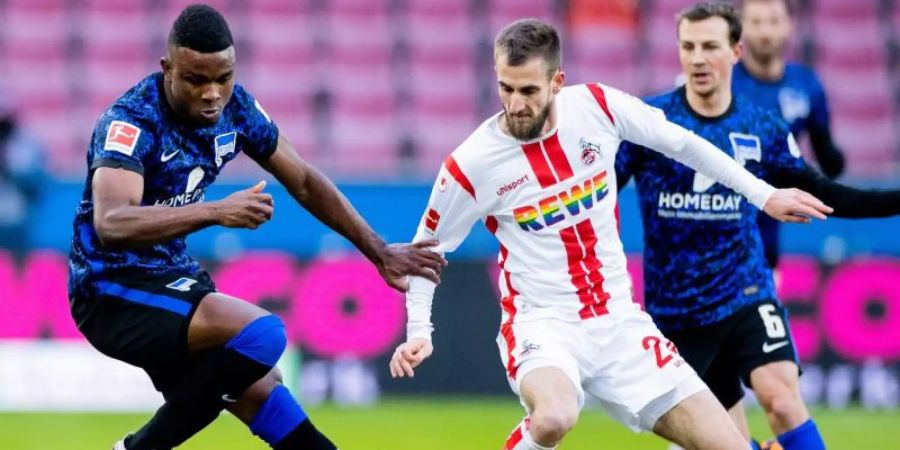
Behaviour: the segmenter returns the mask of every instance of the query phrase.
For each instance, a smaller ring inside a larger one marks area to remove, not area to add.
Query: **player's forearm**
[[[123,206],[100,213],[95,213],[94,218],[95,229],[102,244],[110,248],[129,248],[146,247],[176,239],[217,223],[217,216],[215,212],[215,202],[193,204],[180,207],[152,206]]]
[[[356,246],[369,260],[376,264],[380,264],[385,243],[371,228],[345,197],[329,179],[314,168],[309,166],[302,181],[288,182],[284,184],[294,198],[320,221],[343,236]]]
[[[900,214],[900,190],[869,190],[850,187],[827,179],[810,168],[797,172],[781,172],[771,177],[771,182],[778,187],[796,187],[804,190],[815,196],[834,209],[833,216],[847,218],[867,218],[886,217]]]
[[[749,202],[761,210],[768,199],[774,193],[775,188],[754,176],[734,160],[704,139],[692,134],[686,139],[684,148],[680,151],[671,153],[671,157],[684,164],[745,196]]]
[[[407,322],[407,340],[414,338],[422,338],[430,340],[432,335],[433,327],[431,320],[432,302],[436,284],[424,278],[418,277],[410,277],[409,289],[406,294]]]

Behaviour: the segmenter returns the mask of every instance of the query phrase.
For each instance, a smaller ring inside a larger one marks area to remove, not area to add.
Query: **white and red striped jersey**
[[[557,126],[546,135],[529,142],[519,141],[500,130],[500,113],[487,120],[446,159],[434,185],[428,205],[414,240],[434,238],[440,242],[435,251],[450,252],[457,248],[480,218],[500,242],[500,292],[504,326],[544,318],[576,321],[599,316],[632,301],[631,285],[618,227],[614,158],[623,139],[660,151],[745,194],[757,207],[762,205],[774,189],[743,170],[736,162],[687,130],[666,120],[663,113],[624,93],[597,83],[563,88],[554,101]],[[408,337],[429,337],[432,329],[430,320],[431,302],[435,285],[424,278],[412,277],[407,297]]]

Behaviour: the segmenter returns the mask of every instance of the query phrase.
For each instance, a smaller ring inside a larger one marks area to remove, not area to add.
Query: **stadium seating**
[[[599,81],[639,95],[672,87],[679,72],[674,15],[693,0],[650,0],[635,3],[640,9],[628,5],[609,11],[578,4],[590,17],[571,18],[560,1],[378,0],[208,0],[229,18],[238,45],[238,80],[248,86],[304,156],[340,174],[392,177],[399,166],[428,173],[490,113],[499,109],[490,64],[490,41],[500,28],[516,18],[531,16],[548,18],[563,30],[568,83]],[[0,3],[0,84],[13,90],[24,106],[24,118],[51,145],[54,166],[76,177],[83,169],[84,148],[97,115],[122,92],[158,66],[168,28],[179,11],[194,0],[135,1],[103,0],[8,0]],[[799,41],[813,41],[811,62],[821,75],[831,99],[836,134],[850,155],[851,175],[881,175],[896,168],[898,144],[890,125],[896,120],[900,78],[890,56],[900,22],[900,2],[875,0],[815,0],[797,14]]]

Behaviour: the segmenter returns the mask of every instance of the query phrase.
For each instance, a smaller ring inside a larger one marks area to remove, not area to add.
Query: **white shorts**
[[[520,384],[530,371],[538,368],[553,367],[561,369],[573,383],[579,398],[579,408],[583,407],[586,394],[596,398],[610,416],[634,431],[651,431],[659,418],[687,397],[708,388],[690,366],[678,354],[673,344],[661,334],[649,316],[636,305],[633,310],[629,308],[606,315],[577,322],[568,322],[552,319],[545,319],[513,324],[511,328],[512,339],[501,332],[497,339],[509,383],[515,393],[521,397]]]

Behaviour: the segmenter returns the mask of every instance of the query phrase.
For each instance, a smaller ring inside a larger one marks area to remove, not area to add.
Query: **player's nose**
[[[201,98],[203,101],[212,103],[218,101],[221,97],[221,91],[213,84],[208,85],[202,92]]]

